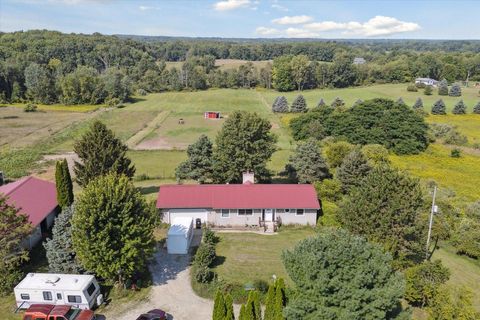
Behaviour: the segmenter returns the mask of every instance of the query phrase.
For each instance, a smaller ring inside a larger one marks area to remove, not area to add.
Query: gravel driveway
[[[165,311],[170,315],[169,319],[181,320],[200,319],[212,319],[213,301],[198,297],[193,291],[191,287],[190,280],[189,255],[168,255],[165,248],[159,248],[155,256],[155,261],[150,268],[152,273],[153,285],[149,301],[138,303],[125,309],[129,311],[118,314],[107,314],[105,319],[126,320],[135,320],[137,316],[152,309],[158,308]]]

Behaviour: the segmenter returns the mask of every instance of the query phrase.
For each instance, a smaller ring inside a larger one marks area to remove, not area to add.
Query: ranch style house
[[[21,213],[26,215],[33,228],[31,235],[26,239],[23,240],[22,244],[26,249],[30,250],[41,241],[43,236],[52,226],[57,213],[58,204],[56,197],[56,188],[55,183],[49,182],[30,176],[18,180],[14,182],[0,186],[0,194],[3,194],[7,199],[7,203],[19,209]]]
[[[314,187],[309,184],[253,184],[253,176],[244,175],[244,184],[238,184],[164,185],[160,187],[157,202],[157,207],[161,212],[163,221],[170,224],[176,217],[190,217],[195,220],[200,219],[202,223],[217,227],[230,227],[261,226],[265,224],[292,224],[315,225],[320,207],[319,201]]]

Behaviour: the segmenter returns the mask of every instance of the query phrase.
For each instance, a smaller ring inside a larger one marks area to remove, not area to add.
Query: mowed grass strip
[[[222,278],[230,282],[242,285],[260,279],[267,281],[271,280],[273,275],[285,278],[290,285],[291,281],[288,277],[281,261],[281,255],[283,250],[293,248],[299,241],[315,234],[314,228],[305,227],[299,228],[285,229],[274,235],[267,235],[251,233],[218,233],[220,241],[217,245],[217,266],[213,269]]]
[[[463,153],[460,158],[452,158],[450,155],[451,150],[445,146],[436,143],[429,146],[425,152],[417,155],[400,156],[392,155],[390,158],[394,166],[407,170],[417,177],[428,180],[433,179],[438,183],[440,188],[451,188],[457,196],[451,200],[458,204],[463,204],[475,201],[480,198],[480,188],[477,187],[480,185],[480,157]]]

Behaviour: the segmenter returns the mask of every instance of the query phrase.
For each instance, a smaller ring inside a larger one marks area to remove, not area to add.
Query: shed
[[[220,117],[220,112],[212,111],[208,111],[204,113],[204,118],[207,119],[219,119]]]
[[[187,254],[188,252],[193,235],[193,217],[178,217],[173,220],[167,236],[167,249],[169,254]]]

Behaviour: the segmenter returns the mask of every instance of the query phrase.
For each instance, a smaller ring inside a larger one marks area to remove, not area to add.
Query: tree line
[[[213,87],[220,88],[251,88],[257,86],[285,91],[330,87],[342,87],[380,83],[408,82],[417,77],[445,78],[449,81],[465,80],[480,81],[480,56],[477,42],[423,42],[419,41],[403,42],[309,41],[221,41],[188,39],[149,41],[139,37],[129,38],[103,35],[63,34],[58,31],[38,31],[0,33],[0,102],[22,102],[78,104],[83,103],[102,104],[114,104],[127,100],[132,93],[144,94],[169,90],[202,90]],[[215,66],[215,59],[241,59],[247,62],[237,68],[222,70]],[[270,60],[263,67],[257,68],[247,61]],[[367,63],[357,65],[353,64],[354,57],[364,57]],[[171,61],[182,61],[181,66],[170,67],[165,63]],[[455,46],[461,44],[465,50],[457,52]]]

